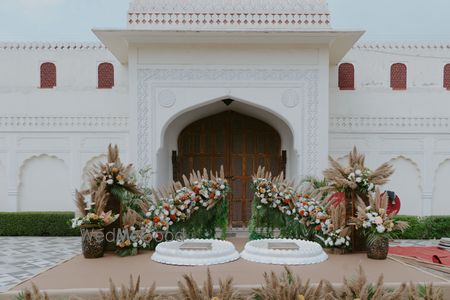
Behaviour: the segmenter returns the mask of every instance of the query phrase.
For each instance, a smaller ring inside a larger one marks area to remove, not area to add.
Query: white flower
[[[355,172],[356,175],[359,176],[362,174],[361,170],[357,169]]]
[[[134,226],[131,226],[130,229],[131,231],[135,231],[136,230]]]
[[[353,179],[355,176],[355,172],[354,174],[353,172],[349,174],[348,177],[349,179]]]
[[[267,199],[263,198],[261,199],[261,203],[266,204],[268,203]]]
[[[221,191],[222,190],[225,189],[225,185],[223,184],[221,185],[220,186]]]
[[[261,209],[262,207],[263,206],[259,205],[258,204],[257,209]]]
[[[114,163],[108,163],[109,168],[110,167],[112,167],[116,164]]]
[[[378,233],[382,233],[385,232],[385,227],[382,225],[378,225],[376,228],[376,229]]]
[[[367,221],[363,223],[363,228],[367,228],[371,227],[371,223]]]
[[[151,216],[151,212],[147,212],[145,215],[147,216],[145,217],[150,217]]]
[[[372,183],[370,183],[368,188],[369,190],[373,190],[374,188],[374,184]]]
[[[221,197],[221,192],[218,190],[216,190],[215,195],[219,197],[220,195]]]
[[[120,185],[124,185],[125,182],[122,180],[118,182]]]
[[[107,184],[112,185],[114,181],[112,179],[108,179],[106,182]]]
[[[144,248],[146,248],[147,245],[145,243],[141,246]]]
[[[166,225],[165,227],[164,225],[162,228],[163,231],[166,231],[167,229]]]
[[[360,183],[362,181],[361,177],[357,177],[356,180],[357,183]]]
[[[138,246],[139,245],[135,242],[132,244],[134,248],[137,248]]]

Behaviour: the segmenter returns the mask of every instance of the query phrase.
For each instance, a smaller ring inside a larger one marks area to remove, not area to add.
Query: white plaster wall
[[[7,203],[8,191],[7,186],[8,188],[7,181],[7,172],[5,167],[3,163],[0,161],[0,211],[4,211],[7,210]]]
[[[6,172],[7,183],[5,199],[4,180],[0,184],[1,201],[0,211],[32,210],[44,208],[50,210],[73,210],[73,192],[75,188],[80,188],[83,181],[83,169],[86,163],[94,157],[105,153],[109,143],[119,144],[123,161],[129,161],[129,112],[131,100],[128,95],[128,66],[120,64],[102,44],[64,43],[20,43],[12,44],[0,43],[0,116],[0,160],[3,164],[0,173]],[[104,61],[114,64],[115,86],[111,89],[97,89],[97,66]],[[40,89],[40,64],[47,61],[55,63],[57,70],[57,87],[52,89]],[[33,161],[23,164],[33,157],[41,157],[41,155],[55,156],[63,160],[64,168],[52,161]],[[57,180],[57,188],[62,188],[53,193],[48,187],[47,178]]]
[[[450,215],[450,195],[449,191],[450,177],[450,159],[447,159],[440,164],[436,172],[435,177],[434,183],[435,183],[433,194],[433,198],[432,213],[434,215]]]
[[[18,207],[20,211],[67,211],[74,210],[74,203],[71,196],[70,181],[70,175],[68,167],[63,160],[53,156],[49,156],[44,154],[44,155],[35,156],[25,161],[21,167],[20,171],[18,197]]]
[[[394,160],[397,168],[390,186],[397,191],[406,207],[401,210],[401,214],[417,214],[422,215],[441,214],[443,206],[443,185],[446,171],[445,166],[438,167],[444,161],[450,158],[450,92],[443,88],[443,66],[450,62],[450,44],[429,44],[423,43],[407,44],[397,43],[387,44],[363,43],[354,47],[341,62],[349,62],[355,65],[355,91],[340,91],[337,87],[338,72],[336,65],[330,69],[330,154],[337,157],[345,155],[355,144],[366,154],[371,167],[375,167],[383,162],[402,156],[408,160]],[[397,62],[405,63],[408,68],[408,89],[404,91],[392,91],[390,87],[390,66]]]
[[[390,180],[382,189],[385,190],[395,191],[401,200],[401,208],[399,213],[403,215],[414,215],[418,216],[423,215],[420,171],[415,163],[411,160],[405,157],[398,157],[391,160],[390,161],[395,170],[395,171]]]
[[[137,89],[138,104],[135,115],[131,115],[138,136],[134,138],[138,145],[136,160],[141,164],[151,164],[155,170],[154,184],[165,183],[171,176],[170,152],[176,149],[176,137],[183,127],[200,118],[228,109],[233,109],[265,121],[277,129],[282,137],[283,146],[288,150],[288,174],[297,177],[314,174],[318,175],[325,165],[328,146],[328,50],[326,45],[311,45],[307,47],[296,44],[243,44],[239,45],[213,44],[192,45],[188,44],[162,44],[157,46],[137,47],[130,52],[130,61],[137,63],[136,69],[130,68],[130,90]],[[228,108],[220,101],[227,98],[235,99],[234,103]],[[310,141],[315,144],[311,149],[306,148]],[[139,115],[146,111],[151,111],[144,116]],[[307,167],[308,163],[314,167]]]

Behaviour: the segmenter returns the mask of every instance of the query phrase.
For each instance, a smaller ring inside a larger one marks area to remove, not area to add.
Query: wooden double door
[[[281,139],[277,131],[269,125],[257,119],[230,110],[198,120],[184,128],[178,138],[178,153],[174,151],[172,156],[174,179],[179,180],[183,174],[188,174],[193,170],[201,170],[205,168],[209,170],[218,171],[223,164],[226,179],[229,181],[232,191],[229,197],[229,223],[236,227],[247,226],[250,218],[253,195],[251,187],[252,176],[257,170],[258,166],[264,166],[274,174],[285,171],[286,161],[286,153],[281,151]]]

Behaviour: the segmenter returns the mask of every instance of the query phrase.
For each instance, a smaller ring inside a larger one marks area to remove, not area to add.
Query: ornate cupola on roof
[[[131,0],[128,15],[128,29],[174,30],[199,31],[205,30],[232,31],[263,31],[267,30],[274,31],[330,30],[329,12],[326,0]]]

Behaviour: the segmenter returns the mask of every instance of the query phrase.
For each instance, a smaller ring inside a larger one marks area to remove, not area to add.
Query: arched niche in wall
[[[4,211],[9,210],[7,206],[8,201],[8,197],[7,174],[5,165],[0,161],[0,211]]]
[[[99,164],[104,163],[107,161],[107,157],[104,153],[99,155],[95,156],[90,159],[86,162],[82,171],[81,184],[80,190],[84,190],[89,188],[89,173],[92,169],[94,167]]]
[[[18,211],[74,211],[74,203],[70,186],[70,176],[68,168],[64,161],[54,156],[44,154],[31,157],[23,162],[19,172],[18,203]]]
[[[432,215],[450,215],[450,195],[448,191],[448,186],[450,182],[450,159],[447,159],[440,164],[437,169],[435,174],[434,181],[433,199],[432,208]]]
[[[402,203],[399,214],[404,215],[415,215],[419,216],[422,215],[422,197],[421,174],[417,164],[412,160],[403,156],[395,157],[389,161],[395,169],[394,173],[391,177],[389,182],[382,189],[393,191],[400,197]]]

